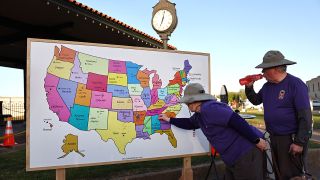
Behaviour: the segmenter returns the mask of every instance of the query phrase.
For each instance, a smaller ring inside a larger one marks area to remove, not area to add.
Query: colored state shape
[[[145,132],[149,134],[150,136],[152,134],[152,130],[151,125],[152,124],[151,121],[151,116],[146,116],[144,120],[144,127],[143,132]]]
[[[175,105],[179,103],[179,100],[176,95],[169,95],[165,98],[165,102],[167,106],[171,106]]]
[[[182,105],[181,104],[177,104],[175,105],[166,107],[166,108],[162,113],[172,112],[176,114],[178,114],[180,111],[182,107]]]
[[[90,108],[89,118],[88,125],[88,130],[104,129],[108,129],[108,110],[104,109],[94,108]]]
[[[68,80],[70,79],[71,70],[74,65],[73,63],[57,60],[55,56],[54,56],[52,61],[47,70],[47,72],[56,76],[60,78],[62,78]]]
[[[179,84],[171,84],[173,85],[169,85],[167,86],[168,94],[171,94],[180,95],[180,91],[181,87]]]
[[[140,82],[137,78],[137,74],[139,70],[142,66],[137,64],[130,61],[126,61],[127,74],[128,80],[128,84],[140,84]]]
[[[187,76],[185,72],[186,71],[181,70],[183,71],[180,71],[180,75],[181,79],[182,82],[181,82],[183,86],[186,85],[187,81],[188,82]]]
[[[101,136],[102,140],[107,141],[110,139],[114,141],[116,146],[121,154],[125,154],[126,153],[125,149],[127,144],[133,141],[136,137],[135,124],[130,122],[129,123],[125,122],[120,122],[122,121],[117,120],[117,112],[111,111],[109,111],[108,118],[108,129],[106,130],[96,130],[99,135]]]
[[[187,59],[186,61],[185,59],[184,64],[184,70],[186,74],[189,74],[189,72],[192,68],[192,67]]]
[[[107,87],[107,92],[111,93],[113,97],[130,97],[129,94],[129,92],[128,87],[124,86],[112,85],[108,84]]]
[[[132,110],[132,99],[130,98],[124,98],[112,97],[112,109],[117,110],[115,109],[122,110],[126,110],[124,109],[130,110],[128,109]]]
[[[71,79],[72,81],[84,84],[87,84],[88,74],[83,73],[82,69],[80,67],[80,63],[78,58],[78,54],[77,52],[75,57],[74,64],[74,65],[71,71],[70,81]]]
[[[141,96],[131,96],[133,104],[133,111],[147,111],[147,109],[146,104],[145,106],[143,99],[142,101]]]
[[[91,98],[91,90],[86,89],[86,85],[84,84],[79,83],[78,86],[76,93],[76,95],[74,103],[80,105],[86,106],[90,106]]]
[[[152,89],[151,92],[151,104],[154,104],[159,100],[158,95],[158,89]]]
[[[134,122],[133,117],[133,111],[131,110],[120,110],[116,111],[118,112],[118,117],[117,117],[119,121],[126,122]]]
[[[161,124],[158,118],[158,115],[153,115],[155,116],[151,116],[151,126],[152,134],[153,134],[158,130],[160,130],[161,126]]]
[[[91,100],[91,104],[90,106],[94,108],[109,109],[113,108],[112,107],[112,95],[111,93],[95,91],[92,91]]]
[[[89,107],[85,106],[82,106],[75,104],[73,108],[71,108],[71,115],[69,119],[69,124],[70,124],[76,128],[80,130],[87,131],[88,129],[88,125],[89,111]]]
[[[142,125],[144,124],[144,120],[146,116],[146,111],[134,111],[133,114],[134,123],[137,125]]]
[[[126,65],[125,61],[111,60],[109,60],[109,73],[116,73],[125,74],[127,73],[126,69]]]
[[[68,108],[69,110],[72,106],[73,107],[77,90],[77,83],[72,81],[63,79],[61,78],[59,81],[59,83],[57,89],[59,93],[60,97],[61,97]]]
[[[166,130],[171,129],[171,124],[166,121],[160,120],[160,129],[162,130]]]
[[[94,91],[106,92],[107,86],[107,81],[108,77],[104,75],[101,75],[93,73],[88,73],[87,88],[88,89]]]
[[[119,74],[113,73],[109,73],[108,76],[108,85],[113,85],[126,86],[128,85],[128,81],[127,76],[126,74]]]
[[[78,141],[78,136],[71,134],[67,134],[69,135],[66,135],[64,140],[63,141],[64,144],[63,144],[61,148],[62,150],[65,154],[62,156],[58,158],[58,159],[66,157],[69,153],[73,152],[73,151],[79,154],[83,157],[86,156],[83,153],[79,152],[78,145],[79,144]]]
[[[168,139],[171,144],[174,148],[177,148],[177,141],[171,129],[167,129],[169,130],[157,130],[156,133],[160,133],[161,136],[164,132],[168,137]]]
[[[151,104],[151,92],[149,87],[145,87],[147,88],[144,88],[141,94],[141,99],[145,102],[143,103],[147,106],[145,107],[149,107]]]
[[[151,89],[157,89],[161,88],[162,84],[162,80],[160,79],[158,74],[155,73],[152,79],[153,88]]]
[[[142,94],[143,88],[139,85],[141,84],[128,84],[129,95],[130,94],[132,96],[140,96]]]
[[[167,88],[160,88],[162,89],[158,89],[158,98],[162,100],[164,100],[168,93],[167,90]]]
[[[58,60],[59,60],[67,62],[73,63],[75,58],[76,52],[75,50],[68,48],[64,46],[61,46],[61,52],[60,50],[56,45],[55,47],[54,56],[56,56]]]
[[[44,80],[44,85],[46,93],[47,99],[49,105],[49,109],[55,113],[56,113],[60,121],[68,122],[68,120],[70,116],[70,112],[68,108],[60,96],[58,90],[57,92],[58,85],[60,78],[51,74],[47,73],[47,74]]]
[[[181,74],[180,71],[177,71],[174,76],[174,79],[173,80],[169,80],[169,84],[168,85],[180,84],[178,85],[182,86],[183,85],[182,82]]]
[[[176,117],[176,113],[167,111],[168,112],[163,113],[166,114],[167,117],[171,118],[175,118]]]
[[[135,138],[149,139],[150,139],[150,138],[149,134],[143,131],[144,127],[144,125],[137,125],[136,128],[136,133],[137,137]]]
[[[82,70],[84,73],[88,73],[91,72],[96,74],[108,76],[108,60],[106,59],[93,56],[78,52],[78,58],[80,62],[80,66]]]
[[[145,73],[142,71],[138,71],[137,78],[140,82],[141,87],[144,88],[149,87],[149,83],[150,79],[149,75]]]
[[[159,100],[157,103],[150,106],[149,107],[147,111],[147,116],[151,116],[161,114],[166,108],[165,102],[163,100]]]

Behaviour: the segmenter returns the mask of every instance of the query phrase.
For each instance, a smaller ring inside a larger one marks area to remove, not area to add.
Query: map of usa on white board
[[[107,164],[162,158],[170,158],[179,156],[203,154],[209,152],[209,144],[200,130],[188,131],[177,128],[167,122],[158,119],[159,114],[165,114],[170,117],[191,117],[186,105],[177,102],[183,95],[183,90],[188,83],[197,82],[203,84],[207,92],[209,84],[209,54],[172,51],[167,51],[96,44],[30,39],[28,45],[28,53],[29,95],[30,117],[28,121],[30,137],[28,143],[29,154],[27,154],[28,170],[51,169],[62,166],[68,167]]]

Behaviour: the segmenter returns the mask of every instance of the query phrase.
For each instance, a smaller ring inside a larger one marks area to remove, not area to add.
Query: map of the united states
[[[167,85],[163,87],[162,82],[156,70],[150,70],[133,62],[125,60],[116,60],[104,58],[82,53],[61,45],[61,49],[55,46],[53,58],[47,70],[47,74],[44,80],[44,86],[46,93],[49,109],[57,115],[60,121],[68,123],[72,126],[82,131],[89,131],[93,130],[97,132],[103,141],[113,140],[120,153],[126,154],[126,145],[137,138],[147,139],[151,139],[151,135],[157,133],[167,135],[169,141],[173,147],[177,148],[177,141],[171,129],[171,125],[164,121],[158,119],[159,114],[164,113],[170,117],[175,117],[181,111],[181,106],[178,101],[182,94],[183,88],[188,82],[188,74],[192,67],[186,59],[182,70],[177,70]]]

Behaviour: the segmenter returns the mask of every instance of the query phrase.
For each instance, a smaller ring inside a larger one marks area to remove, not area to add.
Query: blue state
[[[89,111],[89,107],[87,106],[83,106],[76,104],[75,103],[72,109],[71,107],[71,115],[69,119],[69,124],[70,124],[76,128],[80,130],[87,131],[88,129],[88,125]]]

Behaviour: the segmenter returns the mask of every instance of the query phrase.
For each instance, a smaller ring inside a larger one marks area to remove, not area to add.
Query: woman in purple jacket
[[[263,135],[258,129],[250,125],[227,105],[216,101],[212,95],[205,93],[204,89],[201,84],[195,83],[191,83],[185,88],[184,95],[180,100],[181,103],[185,103],[188,107],[190,111],[195,113],[189,118],[170,118],[163,114],[159,115],[159,119],[167,121],[176,126],[183,129],[191,130],[200,128],[210,143],[219,153],[226,166],[226,179],[229,180],[239,179],[248,180],[259,180],[264,179],[263,166],[263,152],[266,148],[266,143],[264,139],[262,139]]]

